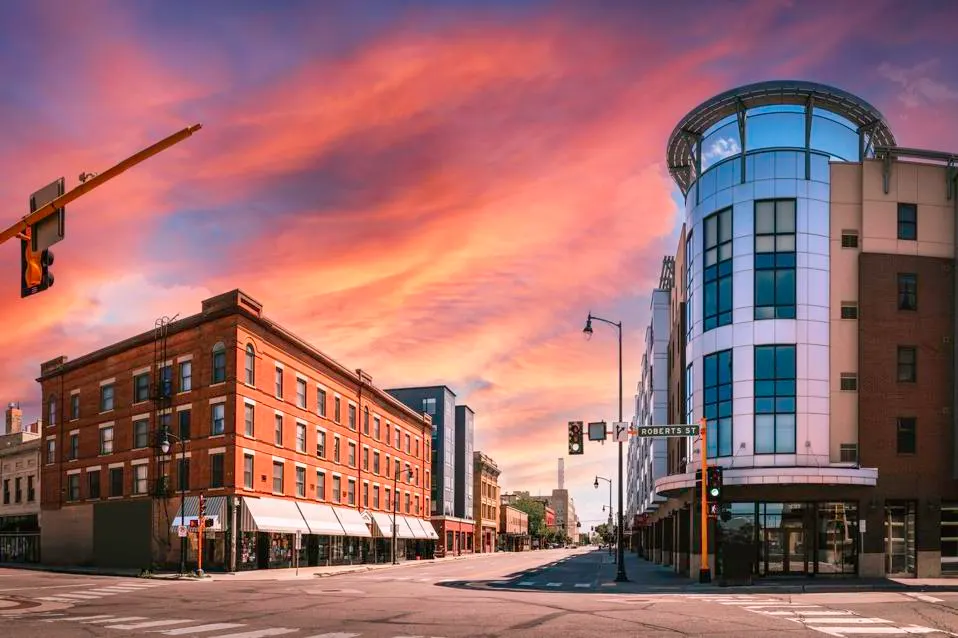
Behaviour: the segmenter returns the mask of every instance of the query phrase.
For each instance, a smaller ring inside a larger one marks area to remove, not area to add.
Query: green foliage
[[[542,538],[545,534],[546,530],[544,521],[545,515],[545,507],[543,503],[529,498],[522,498],[511,504],[512,506],[528,514],[529,524],[529,533],[532,538]]]

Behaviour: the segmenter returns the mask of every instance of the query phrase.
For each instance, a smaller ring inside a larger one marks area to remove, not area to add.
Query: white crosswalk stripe
[[[233,629],[246,626],[242,624],[232,623],[211,623],[196,626],[164,630],[152,630],[153,632],[173,636],[184,635],[196,633],[203,633],[225,629]]]
[[[141,582],[126,582],[103,586],[93,589],[84,589],[73,592],[58,593],[54,595],[33,596],[31,599],[42,602],[48,602],[65,603],[69,602],[76,603],[84,601],[96,600],[105,597],[123,594],[136,593],[166,584],[162,582],[152,581],[143,581]]]

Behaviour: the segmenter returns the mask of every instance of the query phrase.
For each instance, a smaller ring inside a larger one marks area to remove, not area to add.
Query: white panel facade
[[[829,237],[828,170],[821,171],[822,156],[813,156],[817,169],[812,172],[813,180],[795,179],[794,166],[797,161],[804,171],[804,154],[791,151],[770,151],[753,155],[755,169],[750,175],[754,180],[744,184],[717,183],[717,190],[697,203],[694,188],[687,199],[686,224],[691,230],[691,271],[681,274],[691,280],[689,290],[691,331],[686,356],[691,367],[693,423],[703,417],[703,357],[731,348],[733,373],[732,456],[718,456],[718,463],[737,468],[781,466],[820,466],[829,464],[828,404],[829,400]],[[795,271],[795,319],[755,319],[755,201],[761,199],[796,198],[795,229],[796,266]],[[755,454],[754,346],[773,345],[796,345],[796,431],[795,454]],[[704,332],[703,271],[705,261],[703,251],[704,219],[730,205],[732,210],[732,323]],[[699,444],[696,439],[690,472],[698,466]]]

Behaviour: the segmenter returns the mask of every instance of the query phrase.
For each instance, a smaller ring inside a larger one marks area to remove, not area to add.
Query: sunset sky
[[[239,287],[263,303],[265,313],[351,368],[365,368],[378,386],[447,384],[476,411],[477,448],[498,460],[504,488],[548,492],[556,485],[556,459],[566,454],[566,421],[615,420],[617,405],[615,332],[602,324],[588,343],[580,334],[588,311],[625,323],[626,419],[632,416],[651,288],[657,283],[662,256],[674,252],[681,199],[665,168],[665,144],[677,120],[707,97],[741,84],[770,79],[802,79],[831,84],[861,96],[884,113],[901,145],[958,151],[958,68],[953,61],[958,2],[773,0],[693,2],[359,0],[66,2],[33,0],[0,4],[0,199],[4,226],[26,213],[29,193],[63,175],[71,189],[82,171],[99,171],[188,124],[203,123],[202,132],[69,206],[67,240],[56,246],[55,287],[39,295],[20,300],[18,241],[0,246],[0,402],[20,400],[29,419],[38,417],[40,362],[62,354],[72,358],[152,327],[157,316],[198,313],[201,299]],[[589,444],[584,456],[566,458],[566,477],[585,527],[601,520],[608,489],[592,490],[593,475],[614,476],[614,445]]]

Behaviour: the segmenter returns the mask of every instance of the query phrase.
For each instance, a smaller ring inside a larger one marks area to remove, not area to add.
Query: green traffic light
[[[714,487],[710,489],[710,495],[714,497],[719,495],[719,489]]]

